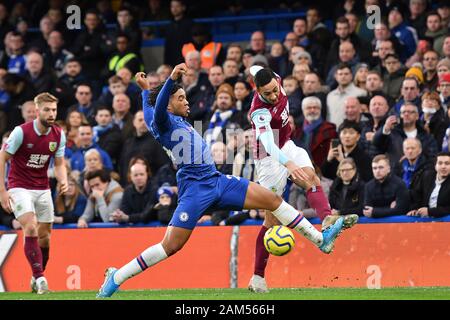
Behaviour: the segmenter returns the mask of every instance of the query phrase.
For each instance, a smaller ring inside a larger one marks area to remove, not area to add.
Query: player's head
[[[170,93],[170,97],[168,106],[167,110],[175,115],[184,117],[188,117],[190,110],[189,106],[189,102],[187,101],[186,94],[184,90],[180,85],[175,83],[172,87],[172,89]],[[151,91],[149,98],[150,105],[155,106],[156,104],[156,99],[162,88],[164,84],[164,82]]]
[[[255,74],[254,81],[257,91],[262,97],[265,100],[271,104],[276,104],[278,101],[280,93],[280,87],[277,80],[274,72],[267,68],[265,68],[260,70]]]
[[[34,102],[38,109],[38,118],[41,124],[46,127],[49,127],[55,123],[57,112],[57,107],[58,99],[54,96],[47,92],[45,92],[38,95],[34,98]]]

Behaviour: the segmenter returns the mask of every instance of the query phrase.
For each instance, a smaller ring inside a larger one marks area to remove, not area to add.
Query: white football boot
[[[265,278],[262,277],[258,275],[253,275],[251,279],[250,280],[248,287],[249,290],[256,293],[268,293],[269,291],[266,283]]]

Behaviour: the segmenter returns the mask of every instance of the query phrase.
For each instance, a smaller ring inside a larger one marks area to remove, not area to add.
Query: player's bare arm
[[[59,188],[58,192],[62,195],[63,195],[68,191],[67,170],[65,165],[65,161],[64,157],[55,157],[55,168],[54,166],[55,174],[56,178],[59,183]]]
[[[2,208],[8,213],[11,214],[13,211],[11,205],[13,201],[13,200],[10,196],[6,188],[4,183],[0,183],[0,199]],[[5,175],[5,169],[6,163],[12,156],[4,150],[2,149],[0,152],[0,177],[4,177]]]

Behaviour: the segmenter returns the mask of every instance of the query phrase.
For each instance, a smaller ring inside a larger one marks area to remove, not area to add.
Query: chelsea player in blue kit
[[[151,133],[171,155],[172,159],[178,166],[177,179],[179,194],[179,199],[177,208],[161,242],[149,247],[138,256],[119,269],[111,267],[106,270],[104,282],[97,295],[98,298],[110,297],[116,291],[123,282],[171,256],[180,250],[188,240],[199,218],[207,211],[218,209],[240,210],[245,209],[265,209],[273,212],[281,223],[297,231],[311,241],[322,251],[326,253],[331,252],[336,238],[343,226],[343,218],[339,218],[332,226],[323,232],[319,231],[295,209],[284,201],[281,197],[267,189],[255,183],[239,177],[224,175],[217,171],[209,149],[206,143],[202,138],[185,119],[189,113],[189,104],[184,90],[176,82],[188,69],[183,62],[175,67],[171,75],[164,84],[154,89],[150,93],[147,80],[142,72],[136,74],[136,82],[143,90],[142,94],[144,117],[148,128]],[[305,178],[301,169],[293,173],[300,179]]]

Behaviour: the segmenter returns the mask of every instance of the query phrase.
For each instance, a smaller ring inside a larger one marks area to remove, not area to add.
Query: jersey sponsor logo
[[[283,127],[288,124],[289,120],[289,114],[287,109],[284,109],[282,113],[281,112],[282,127]]]
[[[55,151],[57,146],[57,142],[49,142],[49,148],[50,152],[54,152]]]
[[[50,157],[50,155],[34,154],[30,154],[30,157],[26,165],[27,165],[27,167],[38,169],[44,168],[45,165]]]
[[[186,212],[182,212],[180,215],[180,221],[184,222],[188,221],[189,217],[188,213]]]

